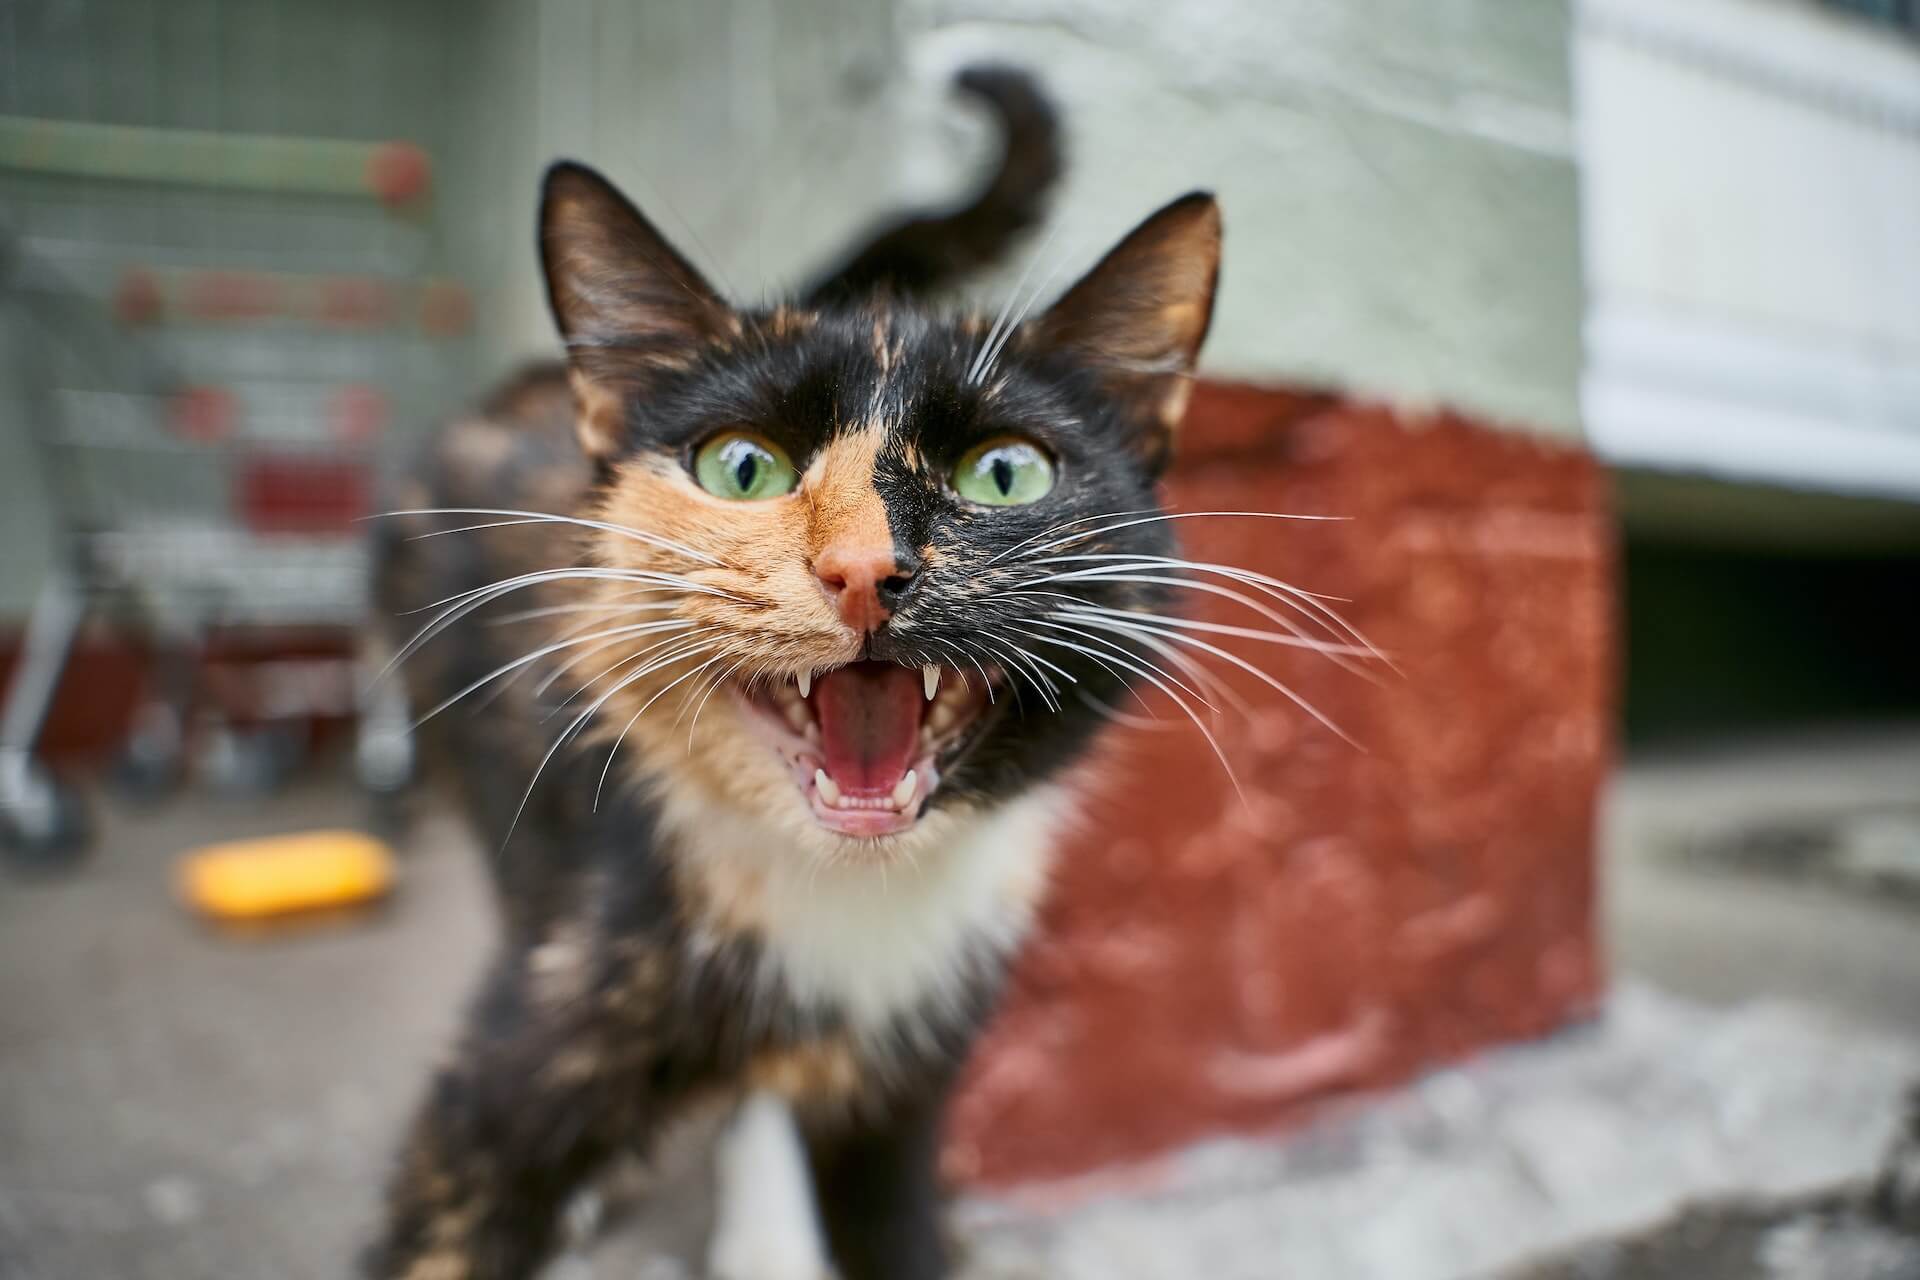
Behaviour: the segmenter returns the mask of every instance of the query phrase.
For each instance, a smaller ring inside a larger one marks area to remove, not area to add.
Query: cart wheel
[[[182,782],[185,764],[184,735],[177,710],[165,703],[154,703],[142,709],[119,757],[110,771],[109,779],[116,793],[136,804],[156,804],[170,796]]]
[[[11,771],[0,801],[0,845],[14,867],[39,874],[63,871],[77,864],[92,839],[92,826],[86,803],[76,787],[51,775],[35,761]]]

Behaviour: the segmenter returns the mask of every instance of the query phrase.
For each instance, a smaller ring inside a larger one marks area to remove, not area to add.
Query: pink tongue
[[[860,662],[832,670],[815,681],[810,699],[820,730],[825,770],[842,792],[878,794],[891,793],[913,762],[924,705],[922,679],[919,671],[890,663]]]

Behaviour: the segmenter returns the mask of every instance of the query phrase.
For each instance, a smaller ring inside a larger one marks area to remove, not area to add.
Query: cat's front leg
[[[842,1280],[941,1280],[949,1271],[940,1220],[941,1201],[936,1164],[943,1094],[930,1092],[927,1096],[895,1104],[884,1116],[862,1116],[846,1127],[833,1127],[808,1136],[815,1186],[832,1256]]]
[[[618,1152],[642,1145],[657,1126],[665,1101],[650,1091],[649,1074],[660,1052],[647,1017],[610,1011],[591,992],[556,1001],[540,988],[537,962],[519,958],[501,965],[477,1004],[457,1053],[438,1075],[402,1149],[390,1186],[384,1230],[362,1262],[370,1280],[527,1280],[555,1248],[562,1212],[572,1196]]]

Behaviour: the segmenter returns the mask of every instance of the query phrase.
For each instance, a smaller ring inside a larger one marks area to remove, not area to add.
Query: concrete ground
[[[1758,820],[1920,806],[1920,730],[1732,749],[1635,763],[1615,785],[1607,831],[1609,921],[1622,989],[1602,1023],[1445,1072],[1377,1103],[1333,1114],[1290,1141],[1214,1143],[1183,1153],[1127,1186],[1055,1187],[1049,1196],[964,1204],[956,1216],[976,1280],[1486,1277],[1538,1259],[1540,1277],[1820,1276],[1829,1280],[1911,1280],[1920,1267],[1905,1241],[1873,1224],[1845,1231],[1849,1190],[1871,1175],[1896,1124],[1901,1086],[1920,1075],[1920,898],[1842,876],[1776,876],[1737,868],[1712,852]],[[338,824],[358,811],[340,788],[317,784],[257,805],[195,798],[150,815],[111,812],[94,861],[64,882],[0,881],[0,1276],[10,1280],[337,1279],[369,1225],[393,1136],[455,1020],[487,943],[487,909],[477,864],[455,823],[429,818],[410,844],[404,890],[378,919],[267,940],[209,936],[171,906],[170,865],[177,851],[213,839]],[[565,1276],[688,1277],[706,1217],[696,1155],[674,1166],[663,1207],[641,1228],[614,1229],[555,1269]],[[1668,1247],[1688,1231],[1750,1261],[1710,1269]],[[1690,1200],[1724,1195],[1748,1200],[1645,1236]],[[1901,862],[1898,821],[1875,866]]]
[[[1760,997],[1803,1002],[1859,1026],[1920,1033],[1920,772],[1920,731],[1830,732],[1762,744],[1672,754],[1631,762],[1612,788],[1605,831],[1610,940],[1617,971],[1677,994],[1724,1007]],[[1732,874],[1707,849],[1726,834],[1808,818],[1851,814],[1892,814],[1904,817],[1904,888],[1847,883],[1836,877]]]

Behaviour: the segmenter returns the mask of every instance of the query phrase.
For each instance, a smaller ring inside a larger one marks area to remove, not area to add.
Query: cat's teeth
[[[926,716],[926,728],[934,735],[940,735],[951,729],[959,720],[959,712],[951,702],[943,701],[936,704]]]
[[[895,787],[891,796],[893,806],[897,809],[904,809],[914,797],[918,783],[917,771],[909,770]]]
[[[926,700],[931,702],[935,697],[941,684],[941,668],[937,665],[929,664],[923,666],[922,670],[924,691]]]
[[[812,677],[812,671],[803,671],[796,676],[796,683],[800,697],[804,699],[810,696]]]
[[[830,806],[837,806],[841,800],[840,790],[828,774],[823,769],[817,768],[814,776],[814,780],[817,792],[823,801]]]

